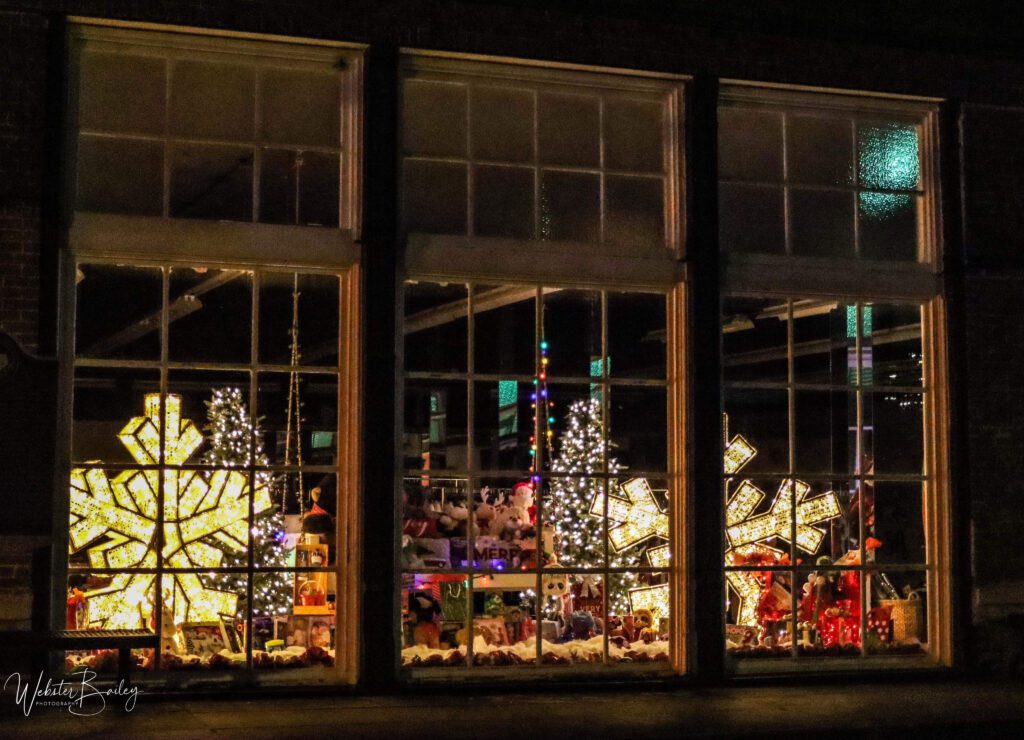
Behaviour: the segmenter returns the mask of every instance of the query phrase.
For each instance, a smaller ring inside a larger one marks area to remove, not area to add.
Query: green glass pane
[[[917,187],[919,176],[919,152],[917,130],[914,126],[891,123],[879,124],[863,124],[858,127],[859,175],[861,187],[888,189],[913,189]]]

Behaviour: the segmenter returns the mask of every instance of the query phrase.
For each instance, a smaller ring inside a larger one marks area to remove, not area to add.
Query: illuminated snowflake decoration
[[[668,516],[657,500],[646,478],[634,478],[624,483],[619,487],[623,494],[609,496],[607,517],[612,524],[609,530],[609,541],[617,554],[652,537],[669,538],[669,523]],[[604,515],[604,495],[598,494],[593,499],[590,510],[591,515],[601,519]]]
[[[726,504],[726,537],[730,548],[726,552],[726,563],[758,554],[773,554],[778,558],[785,554],[780,550],[768,546],[765,541],[775,538],[789,542],[793,532],[793,500],[796,504],[795,527],[797,548],[812,554],[817,553],[826,533],[816,525],[837,517],[842,513],[835,492],[829,491],[819,496],[809,497],[811,486],[801,480],[783,479],[768,510],[760,514],[754,514],[767,495],[749,480],[743,480]],[[756,571],[727,571],[726,580],[739,597],[737,624],[755,624],[757,608],[761,595],[761,586]],[[730,476],[737,473],[757,455],[756,449],[741,435],[736,435],[728,444],[724,453],[724,472]]]
[[[221,562],[225,551],[244,552],[248,541],[248,475],[236,470],[193,471],[169,468],[186,462],[201,444],[203,437],[191,420],[181,418],[181,397],[170,393],[165,399],[163,422],[163,469],[125,470],[111,479],[104,470],[95,467],[74,469],[71,473],[70,518],[70,552],[86,549],[92,567],[125,570],[157,567],[157,530],[160,478],[163,473],[163,565],[168,568],[216,568]],[[124,572],[115,574],[107,587],[87,592],[90,625],[106,629],[129,629],[147,627],[152,610],[153,574]],[[172,610],[175,623],[216,620],[221,615],[235,615],[238,594],[207,588],[197,573],[163,574],[161,586],[164,604]],[[161,466],[160,394],[145,395],[145,415],[131,419],[118,436],[138,465]],[[256,515],[272,507],[269,490],[261,483],[253,493],[253,510]]]

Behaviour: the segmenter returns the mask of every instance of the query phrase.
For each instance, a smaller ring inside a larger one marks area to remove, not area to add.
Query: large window
[[[350,49],[124,29],[72,26],[73,118],[78,125],[71,152],[73,219],[65,261],[67,321],[62,350],[69,394],[67,613],[60,626],[75,630],[149,630],[159,635],[159,650],[135,651],[135,663],[176,684],[196,668],[207,678],[243,669],[292,668],[290,672],[261,671],[261,681],[336,681],[354,677],[356,604],[350,531],[357,506],[358,272],[347,230],[353,225],[353,95],[360,56]],[[115,654],[80,650],[66,655],[70,668],[114,669]]]
[[[402,60],[402,209],[405,236],[403,431],[401,439],[399,638],[403,667],[435,675],[446,666],[460,672],[496,666],[638,665],[649,670],[681,669],[679,566],[670,556],[682,552],[678,514],[681,431],[670,408],[679,403],[682,375],[676,360],[681,297],[678,281],[681,85],[678,79],[421,55]]]
[[[496,285],[410,282],[405,289],[405,375],[402,508],[402,659],[406,666],[567,665],[577,663],[668,662],[671,616],[669,575],[671,530],[665,294]]]
[[[760,273],[757,292],[748,291],[754,281],[726,268],[722,304],[723,460],[726,651],[734,670],[825,665],[842,658],[948,660],[947,519],[943,425],[945,387],[941,343],[942,302],[931,279],[911,263],[933,260],[938,250],[926,218],[935,189],[927,177],[931,111],[919,103],[916,112],[901,102],[886,116],[885,101],[727,88],[720,117],[722,247],[732,265],[742,266],[748,253],[777,254],[777,271]],[[901,285],[878,288],[853,260],[885,261]],[[831,273],[800,274],[815,259],[830,258]]]

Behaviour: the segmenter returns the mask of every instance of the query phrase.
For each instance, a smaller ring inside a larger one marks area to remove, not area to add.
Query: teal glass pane
[[[858,125],[859,176],[861,187],[897,190],[917,188],[919,177],[919,150],[917,130],[915,126],[892,123]]]

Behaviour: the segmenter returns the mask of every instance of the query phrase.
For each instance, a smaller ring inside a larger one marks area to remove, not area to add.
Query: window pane
[[[404,171],[404,210],[407,231],[413,232],[465,234],[466,230],[466,165],[423,161],[406,161]]]
[[[884,655],[921,655],[926,652],[929,640],[927,597],[928,574],[923,571],[882,570],[869,572],[866,576],[871,587],[870,608],[867,618],[866,646],[869,653]]]
[[[321,680],[321,675],[334,666],[336,639],[336,618],[332,605],[337,601],[337,586],[334,572],[284,572],[274,577],[281,582],[271,593],[264,595],[258,592],[254,605],[254,622],[253,667],[260,670],[287,669],[305,669]],[[296,563],[320,557],[325,544],[296,545]],[[275,605],[285,598],[294,606],[287,614],[276,613]],[[253,577],[264,584],[266,576],[259,574]]]
[[[729,297],[723,302],[722,315],[722,372],[724,381],[745,381],[783,383],[788,381],[787,343],[788,339],[788,305],[784,300],[735,297]]]
[[[534,238],[534,170],[527,168],[501,167],[480,165],[474,168],[474,233],[481,236],[509,237],[527,239]]]
[[[597,167],[600,163],[599,119],[600,115],[600,98],[586,96],[542,94],[539,100],[539,131],[540,159],[542,163],[550,165],[584,166]]]
[[[598,175],[546,171],[542,174],[540,200],[540,226],[542,239],[557,241],[598,241],[600,237],[600,179]]]
[[[535,95],[532,91],[479,86],[472,89],[472,152],[475,159],[508,162],[528,162],[534,159],[534,107]]]
[[[664,245],[664,210],[663,181],[659,178],[624,177],[608,175],[605,180],[605,207],[606,211],[605,232],[605,241],[628,245],[643,245],[649,251],[656,251]]]
[[[464,470],[468,467],[467,450],[467,385],[464,381],[418,380],[408,379],[405,384],[405,427],[403,441],[403,467],[413,470]]]
[[[861,257],[868,259],[912,261],[918,258],[918,211],[921,197],[912,195],[878,192],[861,192],[859,196],[859,234]]]
[[[532,376],[536,373],[535,341],[536,325],[535,311],[537,289],[529,287],[477,285],[474,293],[475,369],[476,373],[497,373]]]
[[[469,567],[467,548],[473,505],[465,478],[447,478],[425,474],[421,476],[408,476],[403,479],[401,554],[402,568],[408,570],[425,570],[463,568]]]
[[[466,120],[467,105],[466,98],[467,93],[464,85],[408,80],[404,82],[402,122],[404,150],[407,154],[464,157],[467,151]]]
[[[440,666],[465,666],[472,604],[467,577],[432,576],[428,573],[407,573],[402,575],[402,608],[399,627],[402,635],[402,666],[410,668],[426,668]]]
[[[97,53],[86,53],[82,56],[80,87],[78,92],[79,112],[78,124],[82,130],[163,134],[165,126],[166,73],[164,60],[152,57]]]
[[[864,383],[885,386],[922,386],[923,358],[921,338],[921,308],[915,305],[885,304],[873,303],[862,308],[862,364],[864,368]]]
[[[467,372],[468,332],[468,306],[466,285],[459,283],[442,284],[420,282],[405,284],[405,319],[404,323],[405,343],[405,367],[406,371]]]
[[[749,475],[764,472],[785,472],[789,470],[788,411],[788,393],[784,390],[726,389],[724,407],[727,419],[726,436],[730,444],[740,436],[737,450],[746,449],[745,453],[735,458],[742,465],[734,470],[726,470],[727,474]],[[728,461],[734,457],[727,452],[727,466],[736,467]]]
[[[607,315],[608,353],[606,374],[614,378],[638,378],[665,379],[667,375],[666,358],[666,295],[658,293],[630,293],[608,292],[607,297]]]
[[[770,254],[785,254],[784,200],[782,189],[778,188],[722,183],[719,187],[719,238],[722,251]]]
[[[84,135],[78,141],[76,209],[86,211],[156,216],[162,215],[164,146],[159,143],[100,138]]]
[[[553,290],[544,294],[543,338],[548,342],[549,356],[548,374],[552,377],[583,377],[600,376],[600,364],[602,356],[602,301],[600,292],[577,290]]]
[[[292,342],[291,329],[294,316],[293,293],[298,290],[297,322],[298,334],[298,365],[337,367],[339,338],[339,277],[332,275],[324,275],[264,272],[260,274],[259,359],[263,364],[292,365]]]
[[[172,149],[170,211],[171,217],[219,219],[249,221],[252,217],[252,193],[253,151],[247,148],[220,146],[180,145]]]
[[[251,361],[252,272],[238,270],[221,270],[196,267],[192,268],[176,268],[171,271],[168,313],[169,333],[169,359],[176,361],[228,362],[246,364]]]
[[[244,468],[251,464],[258,464],[266,462],[253,454],[255,430],[251,421],[250,374],[245,372],[173,370],[168,372],[168,393],[176,397],[180,406],[180,414],[183,419],[190,419],[202,436],[187,459],[176,459],[175,463],[201,464],[227,468]]]
[[[615,454],[624,469],[632,471],[667,471],[667,397],[665,388],[649,388],[616,386],[609,389],[609,433]]]
[[[850,119],[800,116],[793,115],[787,118],[787,150],[789,179],[793,182],[826,185],[849,185],[853,183],[853,162],[852,125]]]
[[[797,382],[811,384],[854,385],[857,381],[856,332],[856,306],[835,301],[808,299],[800,299],[793,302],[794,320],[794,378]]]
[[[265,150],[262,154],[260,192],[260,221],[266,223],[304,224],[336,227],[338,223],[339,197],[339,175],[340,163],[338,155],[313,152],[301,152],[278,150]]]
[[[870,122],[858,122],[859,179],[861,187],[891,190],[917,189],[920,171],[917,127],[893,122],[878,123]]]
[[[75,369],[72,431],[71,440],[71,459],[76,462],[92,461],[93,466],[98,461],[105,464],[147,464],[151,461],[144,453],[127,446],[119,435],[133,418],[143,416],[144,398],[149,394],[160,393],[159,371],[113,368],[79,368]],[[143,460],[135,459],[141,455]]]
[[[924,487],[922,483],[903,483],[883,481],[876,481],[868,484],[868,495],[871,506],[866,512],[867,532],[877,540],[871,548],[875,563],[925,564],[926,560],[926,544],[924,514],[925,508]]]
[[[575,453],[567,451],[561,454],[554,468],[555,475],[545,482],[543,507],[541,513],[542,527],[553,529],[553,555],[558,567],[568,568],[590,569],[602,567],[606,563],[604,540],[605,525],[603,499],[608,483],[605,479],[583,475],[586,465],[581,458],[586,456],[586,449]],[[582,474],[578,475],[560,475],[565,472]],[[636,555],[632,552],[630,559],[635,561]],[[551,588],[550,580],[544,587]]]
[[[75,353],[80,357],[158,360],[160,355],[160,339],[162,288],[162,270],[156,269],[99,265],[80,265],[78,269],[75,333]],[[109,310],[116,305],[117,311]]]
[[[261,124],[263,140],[274,143],[315,145],[335,147],[340,144],[340,82],[337,74],[278,69],[263,71],[261,78]]]
[[[336,376],[325,374],[260,373],[258,377],[257,411],[261,422],[261,440],[260,451],[264,457],[259,462],[273,466],[298,465],[301,456],[302,465],[320,465],[333,467],[337,465],[338,397],[338,381]],[[304,507],[311,507],[309,492],[325,474],[308,472],[293,480],[294,485],[286,491],[277,488],[276,496],[280,497],[289,511],[299,509],[299,494],[303,496]],[[301,411],[301,420],[296,410],[297,404]]]
[[[233,139],[241,142],[254,139],[254,115],[255,71],[253,67],[182,60],[173,65],[171,78],[169,130],[174,135],[203,138]]]
[[[891,392],[863,394],[864,442],[865,455],[873,456],[875,472],[879,474],[888,473],[923,474],[923,395],[918,393]]]
[[[862,573],[850,570],[830,570],[823,568],[813,571],[800,571],[797,577],[800,584],[811,584],[809,591],[800,601],[800,623],[805,625],[800,634],[800,655],[804,657],[840,657],[855,658],[861,654],[862,637],[860,633],[861,607],[861,591],[864,584],[864,577]]]
[[[782,145],[782,119],[779,114],[732,108],[721,108],[719,112],[719,169],[721,178],[767,182],[781,182],[783,174]]]
[[[663,107],[660,103],[606,98],[604,112],[605,166],[612,169],[653,172],[661,172],[664,168],[664,151]]]
[[[853,213],[853,199],[850,193],[842,191],[813,191],[792,189],[790,193],[790,242],[793,255],[805,256],[853,258],[854,254]]]
[[[474,444],[478,468],[484,470],[528,470],[533,462],[529,453],[534,432],[533,396],[536,392],[532,383],[511,380],[475,382]]]
[[[861,472],[856,459],[857,402],[856,394],[840,391],[796,390],[794,394],[795,412],[795,470],[802,475],[813,473],[842,473]]]

